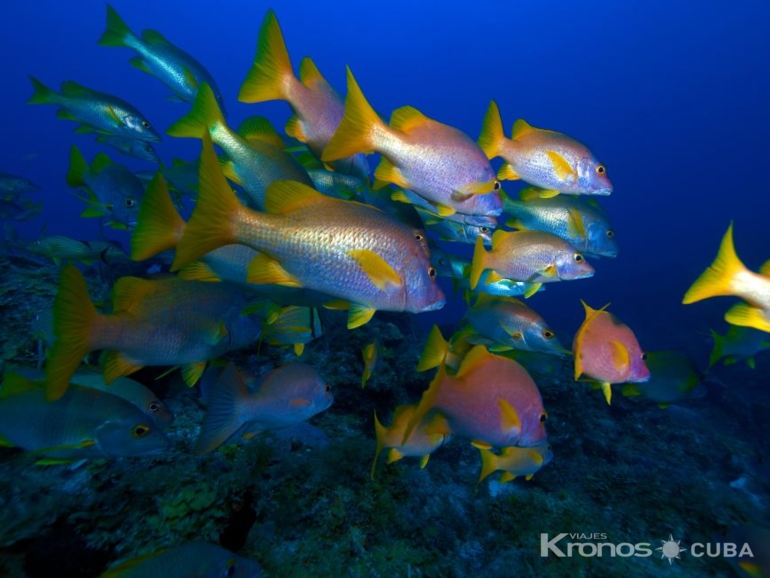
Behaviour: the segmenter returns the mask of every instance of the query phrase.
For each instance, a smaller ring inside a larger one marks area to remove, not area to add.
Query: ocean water
[[[444,284],[450,300],[441,311],[419,314],[377,313],[369,325],[347,332],[342,317],[325,311],[325,336],[307,345],[301,361],[316,365],[334,387],[335,405],[310,421],[326,435],[306,433],[288,441],[265,436],[202,458],[191,453],[203,413],[196,393],[173,376],[155,379],[162,371],[144,370],[138,375],[175,411],[174,454],[42,467],[18,450],[0,452],[1,502],[8,524],[0,533],[0,576],[97,576],[114,561],[197,540],[220,544],[260,563],[268,576],[614,576],[746,576],[727,556],[693,556],[692,544],[717,543],[730,527],[770,526],[767,459],[770,412],[770,353],[759,353],[754,370],[742,363],[714,368],[704,379],[702,394],[667,408],[615,394],[611,407],[587,384],[573,382],[570,362],[536,377],[550,418],[547,427],[555,458],[530,481],[516,480],[500,488],[478,483],[478,452],[459,439],[438,450],[424,470],[412,457],[379,469],[374,482],[368,477],[375,446],[373,411],[387,417],[398,403],[415,403],[433,375],[413,371],[431,325],[454,331],[465,311],[465,302]],[[615,191],[599,200],[609,215],[620,249],[618,258],[592,260],[597,273],[590,279],[552,284],[529,302],[552,326],[568,348],[583,318],[581,299],[596,309],[611,302],[610,310],[632,328],[645,351],[681,350],[705,370],[712,347],[709,328],[725,333],[724,311],[736,300],[725,297],[682,306],[684,292],[713,259],[731,221],[738,255],[755,272],[770,256],[767,227],[770,205],[764,192],[770,125],[770,50],[765,31],[770,5],[763,1],[537,2],[396,2],[374,5],[349,2],[221,3],[115,0],[112,5],[135,32],[153,28],[203,63],[222,89],[231,127],[255,113],[267,117],[280,132],[291,112],[285,102],[241,104],[236,96],[253,60],[260,23],[270,7],[277,15],[296,72],[301,58],[310,55],[327,80],[344,96],[347,64],[373,107],[385,116],[406,104],[477,139],[490,99],[499,103],[506,135],[515,119],[565,133],[587,144],[606,166]],[[68,2],[3,3],[0,70],[0,171],[26,176],[42,188],[29,197],[44,202],[39,216],[23,223],[6,221],[16,239],[30,242],[42,234],[90,240],[106,237],[128,247],[129,232],[100,228],[98,220],[79,217],[83,207],[66,184],[70,145],[77,144],[88,160],[101,150],[133,170],[154,169],[155,164],[123,156],[74,131],[75,123],[56,118],[55,107],[24,104],[32,93],[29,74],[55,89],[66,79],[121,97],[141,110],[161,133],[189,110],[189,104],[168,101],[164,84],[127,64],[131,50],[96,45],[105,25],[106,4],[95,0]],[[34,363],[37,349],[24,328],[55,295],[60,268],[52,262],[19,260],[6,231],[3,278],[4,364]],[[542,534],[600,534],[561,542],[651,543],[652,556],[541,555]],[[147,266],[83,268],[94,290],[105,295],[116,276],[146,274]],[[200,142],[166,136],[155,147],[163,161],[197,159]],[[376,336],[387,348],[370,384],[361,391],[361,347]],[[260,372],[292,357],[290,352],[270,348],[231,354]],[[676,560],[656,551],[670,536],[688,549]],[[506,181],[503,188],[514,194],[522,185]]]

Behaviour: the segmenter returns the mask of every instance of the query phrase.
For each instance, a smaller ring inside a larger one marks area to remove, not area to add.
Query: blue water
[[[686,289],[715,256],[721,238],[732,219],[737,253],[753,271],[770,257],[767,228],[770,205],[766,189],[770,126],[770,47],[767,36],[770,3],[762,0],[661,0],[616,2],[607,0],[516,2],[505,1],[360,3],[299,0],[274,4],[295,69],[303,56],[311,56],[324,76],[344,95],[347,64],[374,108],[384,114],[407,104],[476,138],[490,98],[498,102],[507,134],[518,117],[536,126],[564,132],[587,144],[607,167],[616,190],[601,201],[610,216],[620,248],[619,258],[596,260],[593,279],[551,285],[532,305],[564,335],[572,335],[584,317],[579,298],[596,308],[612,301],[611,311],[634,329],[644,349],[682,348],[702,363],[709,355],[708,327],[724,330],[722,315],[732,301],[724,297],[684,307],[680,302]],[[96,46],[105,24],[105,3],[97,0],[0,3],[0,128],[0,170],[27,176],[43,188],[35,197],[46,203],[39,218],[18,226],[22,238],[36,238],[45,222],[48,233],[93,239],[98,233],[97,221],[78,217],[83,207],[70,193],[65,181],[70,145],[76,143],[88,159],[101,150],[135,170],[148,169],[154,165],[119,155],[95,143],[92,136],[73,134],[74,123],[55,118],[56,107],[25,105],[32,92],[29,74],[55,89],[66,79],[119,96],[138,107],[161,132],[186,112],[188,105],[167,101],[168,89],[156,79],[129,66],[130,49]],[[231,127],[253,114],[265,115],[280,129],[290,115],[284,102],[239,104],[236,95],[253,59],[259,25],[269,4],[251,1],[203,2],[115,0],[112,4],[134,31],[155,28],[207,66],[224,94]],[[192,161],[201,150],[199,141],[166,137],[155,148],[167,164],[176,156]],[[452,301],[445,310],[419,317],[424,325],[461,317],[461,301]],[[110,236],[126,244],[127,234],[109,231]],[[515,191],[520,185],[505,183],[506,190]]]

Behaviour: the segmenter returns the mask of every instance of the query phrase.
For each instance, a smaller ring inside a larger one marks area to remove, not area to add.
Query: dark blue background
[[[490,98],[498,100],[506,130],[521,116],[534,125],[562,131],[588,144],[606,165],[616,191],[602,202],[611,216],[621,249],[617,260],[595,260],[596,276],[591,280],[554,284],[529,303],[569,337],[583,319],[580,297],[596,308],[612,300],[611,310],[635,329],[644,348],[654,350],[678,345],[703,356],[709,347],[706,327],[724,328],[721,316],[731,300],[719,299],[685,307],[679,301],[689,285],[714,257],[722,235],[733,218],[738,255],[754,270],[770,256],[767,178],[770,88],[768,24],[770,5],[767,1],[665,1],[413,2],[364,3],[301,1],[274,3],[295,69],[304,55],[312,56],[321,72],[344,95],[345,64],[349,64],[372,106],[385,114],[406,103],[477,138]],[[187,106],[165,100],[168,90],[158,81],[128,65],[132,50],[96,46],[105,25],[105,3],[94,0],[66,2],[3,2],[1,6],[0,170],[23,174],[43,186],[44,213],[21,231],[24,236],[34,238],[45,220],[50,233],[95,238],[97,221],[78,218],[83,206],[70,195],[64,180],[70,143],[78,143],[89,160],[99,149],[90,136],[72,134],[75,124],[55,118],[55,107],[24,105],[31,92],[29,73],[56,90],[65,79],[120,96],[137,106],[162,131],[183,114]],[[254,113],[268,116],[280,129],[290,113],[286,103],[244,105],[235,100],[254,55],[258,28],[269,4],[251,1],[203,2],[117,0],[112,4],[135,32],[152,27],[200,60],[212,72],[225,96],[233,126]],[[156,148],[166,163],[176,156],[193,160],[200,150],[197,141],[167,138]],[[112,157],[136,169],[153,167],[106,150]]]

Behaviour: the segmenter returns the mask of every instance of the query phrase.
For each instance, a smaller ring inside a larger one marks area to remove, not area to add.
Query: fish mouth
[[[604,188],[596,189],[591,191],[591,194],[594,195],[601,196],[605,196],[609,195],[613,192],[613,188],[611,187],[606,187]]]
[[[440,299],[429,305],[421,309],[421,312],[426,312],[438,310],[442,308],[446,303],[446,299]]]

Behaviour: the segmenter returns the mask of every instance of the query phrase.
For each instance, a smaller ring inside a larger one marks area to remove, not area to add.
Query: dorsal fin
[[[407,132],[417,126],[422,125],[431,120],[414,107],[408,106],[404,106],[393,111],[390,122],[390,127],[403,132]]]
[[[113,288],[112,295],[113,312],[126,311],[130,311],[135,304],[153,292],[156,288],[155,282],[136,277],[126,276],[117,280]]]
[[[512,139],[515,139],[523,137],[537,130],[536,128],[532,126],[523,119],[519,119],[513,124],[512,135]]]
[[[151,29],[147,29],[142,32],[142,39],[149,44],[156,45],[172,45],[161,33]]]
[[[300,80],[305,86],[309,86],[319,81],[327,82],[320,72],[313,61],[310,57],[306,57],[301,60],[299,75]]]
[[[469,351],[463,359],[456,375],[457,378],[461,378],[465,376],[480,365],[487,359],[495,356],[489,353],[483,345],[477,345]]]
[[[284,143],[280,136],[272,125],[265,117],[258,116],[254,116],[248,118],[242,122],[238,129],[238,134],[249,141],[258,141],[267,143],[280,149],[284,148]]]
[[[283,180],[285,181],[276,181],[269,186],[266,194],[265,205],[267,213],[282,214],[290,213],[305,207],[327,202],[344,202],[323,195],[307,185],[294,181]]]
[[[99,152],[91,163],[91,171],[94,173],[98,173],[107,167],[113,164],[113,161],[104,152]]]

